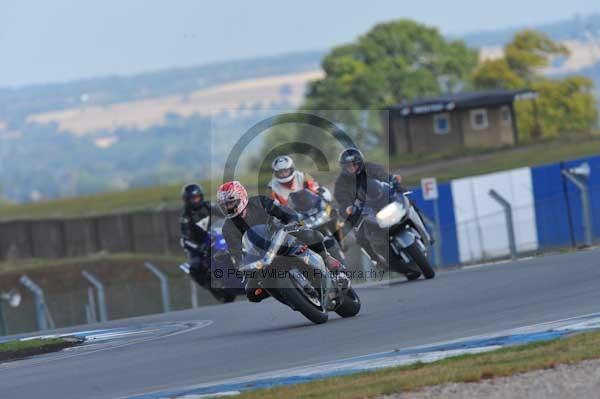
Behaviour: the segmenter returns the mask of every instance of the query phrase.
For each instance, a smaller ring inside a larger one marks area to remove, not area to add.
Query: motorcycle
[[[244,285],[241,278],[237,277],[231,270],[235,270],[235,264],[233,258],[229,255],[227,244],[222,234],[222,230],[223,220],[217,220],[213,222],[211,230],[207,238],[206,244],[211,248],[210,253],[210,268],[206,268],[204,277],[201,282],[194,279],[200,286],[205,288],[219,301],[223,303],[229,303],[235,301],[237,296],[245,295]],[[185,273],[190,275],[190,266],[187,262],[180,265],[179,268]]]
[[[243,235],[242,242],[244,256],[239,271],[245,279],[252,279],[252,285],[264,290],[277,300],[303,315],[315,324],[327,323],[329,311],[333,311],[342,317],[352,317],[359,313],[361,306],[360,299],[342,270],[334,274],[327,269],[321,256],[291,235],[300,229],[297,225],[283,225],[270,224],[253,226]]]
[[[327,189],[322,189],[321,195],[317,195],[307,189],[303,189],[289,194],[289,199],[288,206],[295,210],[300,216],[302,223],[308,228],[321,232],[325,238],[324,243],[329,253],[335,258],[343,262],[346,258],[342,242],[343,236],[342,223],[338,216],[337,211],[331,205],[331,195]]]
[[[354,206],[361,216],[357,229],[366,229],[367,236],[377,252],[384,255],[389,265],[389,269],[405,275],[409,281],[416,280],[422,275],[427,279],[435,278],[435,272],[429,260],[428,249],[431,243],[431,238],[419,214],[409,200],[410,192],[399,192],[385,182],[369,179],[367,183],[367,193],[362,194],[363,199],[357,199]]]

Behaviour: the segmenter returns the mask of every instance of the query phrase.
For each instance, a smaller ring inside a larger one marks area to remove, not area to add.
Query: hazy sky
[[[350,41],[367,30],[376,22],[406,17],[437,26],[445,33],[459,33],[549,22],[570,17],[578,13],[583,15],[600,11],[600,0],[476,0],[366,1],[320,0],[284,1],[280,0],[220,1],[185,0],[0,0],[0,86],[17,86],[31,83],[60,81],[111,74],[126,74],[175,66],[185,66],[210,62],[313,49],[326,49],[333,45]]]

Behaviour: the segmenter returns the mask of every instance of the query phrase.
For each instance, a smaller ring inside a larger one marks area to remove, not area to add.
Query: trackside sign
[[[421,180],[422,193],[424,200],[437,200],[439,196],[438,191],[438,187],[436,178],[425,178]]]

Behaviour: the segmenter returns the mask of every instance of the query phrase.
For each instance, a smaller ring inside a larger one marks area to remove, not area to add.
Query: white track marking
[[[103,352],[139,344],[188,333],[203,328],[207,327],[213,324],[213,320],[200,320],[202,321],[188,322],[196,324],[190,328],[170,333],[165,335],[148,337],[122,343],[106,347],[101,347],[97,349],[87,350],[85,346],[76,347],[71,349],[79,349],[80,351],[73,353],[65,354],[62,356],[53,357],[37,360],[27,359],[5,363],[0,363],[0,369],[5,368],[9,368],[28,367],[60,361],[78,357],[90,355],[96,353]],[[145,332],[161,331],[157,329],[145,330]],[[77,333],[71,333],[64,336],[70,336],[77,335]],[[93,347],[101,345],[101,343],[97,343],[92,346]],[[184,323],[175,323],[172,325],[182,324],[186,324]]]

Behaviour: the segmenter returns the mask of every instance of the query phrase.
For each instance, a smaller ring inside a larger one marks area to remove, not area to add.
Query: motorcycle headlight
[[[380,228],[387,228],[399,223],[406,214],[406,210],[404,206],[398,202],[394,202],[389,204],[377,213],[376,218],[378,224]]]

